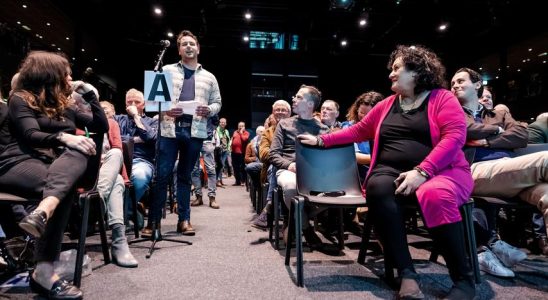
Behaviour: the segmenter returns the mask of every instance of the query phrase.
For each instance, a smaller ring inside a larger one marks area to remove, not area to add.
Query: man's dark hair
[[[467,67],[464,67],[459,69],[454,73],[456,74],[461,72],[465,72],[468,73],[470,78],[473,83],[480,82],[480,87],[478,90],[477,94],[479,98],[481,98],[483,94],[483,91],[484,87],[482,83],[482,78],[481,74],[476,71],[472,69]]]

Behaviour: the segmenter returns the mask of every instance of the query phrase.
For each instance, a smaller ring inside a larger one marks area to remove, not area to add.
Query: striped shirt
[[[219,114],[222,104],[219,86],[215,76],[211,73],[203,68],[199,63],[194,75],[195,79],[195,100],[203,105],[207,105],[210,110],[209,117]],[[163,71],[172,75],[173,81],[173,93],[171,96],[171,102],[172,106],[176,105],[183,86],[184,76],[184,72],[182,62],[163,66]],[[207,118],[198,116],[193,116],[191,128],[191,137],[200,138],[204,139],[208,137],[207,132]],[[175,128],[174,119],[162,113],[161,124],[161,136],[166,137],[175,138]]]

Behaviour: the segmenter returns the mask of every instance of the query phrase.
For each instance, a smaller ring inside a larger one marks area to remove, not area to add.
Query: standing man
[[[229,132],[226,128],[227,122],[226,118],[221,118],[219,121],[219,125],[216,129],[215,134],[215,153],[217,162],[216,164],[216,168],[217,186],[222,187],[224,184],[222,180],[223,169],[226,165],[227,169],[228,177],[232,176],[231,175],[231,166],[229,162],[228,157],[230,153],[231,145],[231,140]]]
[[[216,177],[214,151],[215,146],[214,143],[214,133],[216,128],[215,124],[218,120],[218,117],[210,117],[208,124],[208,138],[203,143],[201,151],[201,155],[203,158],[207,176],[207,183],[209,202],[209,206],[214,209],[219,209],[220,207],[216,201]],[[198,159],[195,164],[194,169],[191,174],[192,178],[192,182],[195,188],[195,193],[196,199],[191,202],[191,206],[199,206],[203,204],[202,195],[202,185],[200,177],[201,170],[200,165],[200,160]]]
[[[244,122],[238,122],[238,128],[233,134],[231,146],[231,153],[234,175],[236,180],[234,185],[237,186],[244,185],[246,181],[246,177],[244,160],[244,156],[246,147],[249,140],[249,132],[246,131]]]
[[[218,114],[221,108],[221,97],[218,83],[214,75],[203,68],[198,62],[198,56],[201,51],[197,37],[189,31],[183,30],[177,38],[178,53],[181,57],[181,61],[177,63],[168,65],[163,68],[164,72],[171,73],[173,80],[173,91],[171,109],[165,113],[170,118],[162,118],[161,125],[161,135],[159,139],[157,181],[154,190],[154,198],[148,215],[153,227],[160,223],[162,209],[166,200],[168,179],[172,171],[178,154],[179,158],[177,170],[177,185],[178,219],[177,232],[187,235],[194,235],[195,232],[190,222],[190,207],[191,173],[201,150],[203,141],[208,137],[207,128],[208,119]],[[195,111],[184,111],[179,102],[190,101],[198,101],[198,105]]]
[[[133,157],[131,175],[130,179],[135,189],[136,201],[139,202],[146,191],[149,187],[154,171],[155,151],[158,123],[157,119],[148,117],[144,113],[145,102],[143,93],[135,89],[129,89],[126,94],[126,109],[127,115],[115,115],[114,118],[120,126],[120,133],[123,141],[133,138],[134,142]],[[132,205],[136,205],[136,203],[129,203],[125,208],[126,216],[130,215],[132,211]],[[151,231],[149,226],[142,231],[144,236],[150,235]],[[133,225],[138,227],[138,224]]]

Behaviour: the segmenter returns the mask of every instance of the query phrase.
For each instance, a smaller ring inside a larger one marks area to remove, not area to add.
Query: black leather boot
[[[446,297],[443,299],[476,299],[476,293],[473,273],[466,253],[463,226],[461,221],[456,223],[446,224],[430,229],[434,244],[438,249],[445,259],[450,276],[453,282],[453,286]]]

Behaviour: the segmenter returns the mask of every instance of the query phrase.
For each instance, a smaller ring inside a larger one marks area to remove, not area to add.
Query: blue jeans
[[[277,168],[272,165],[270,165],[267,171],[267,180],[269,184],[268,190],[267,193],[266,202],[271,201],[272,202],[274,189],[277,187],[277,178],[276,176]]]
[[[141,201],[142,197],[148,188],[154,173],[154,165],[150,162],[144,159],[140,158],[134,158],[133,161],[131,173],[131,180],[135,189],[136,199],[137,202]]]
[[[260,189],[261,188],[260,179],[260,174],[262,167],[262,163],[260,162],[251,162],[245,166],[245,171],[250,177],[253,185],[256,189]]]
[[[221,151],[221,154],[219,159],[220,161],[220,166],[219,164],[216,166],[217,180],[222,180],[222,174],[223,168],[227,167],[230,168],[230,165],[227,160],[228,160],[228,156],[229,152],[227,151]]]
[[[214,149],[214,145],[210,142],[204,142],[201,151],[203,157],[207,175],[208,177],[207,188],[208,186],[208,197],[216,197],[216,175],[215,166]],[[200,174],[201,170],[199,160],[197,160],[195,164],[194,169],[192,172],[192,182],[195,188],[195,194],[201,196],[202,196],[202,186],[200,178]]]
[[[162,208],[165,204],[167,197],[167,189],[168,181],[178,155],[179,155],[179,160],[177,168],[177,191],[178,213],[178,221],[190,221],[190,203],[191,181],[191,173],[198,158],[202,145],[203,139],[192,138],[190,132],[190,127],[180,127],[176,126],[176,137],[172,138],[160,137],[159,140],[157,180],[154,190],[154,198],[149,211],[149,216],[150,220],[160,222]]]

